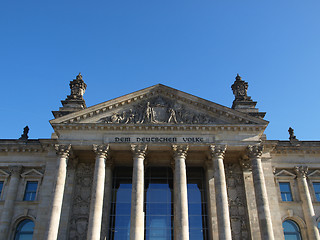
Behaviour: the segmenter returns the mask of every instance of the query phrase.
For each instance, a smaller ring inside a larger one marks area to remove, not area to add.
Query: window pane
[[[286,240],[301,240],[300,230],[298,226],[294,221],[290,220],[287,220],[283,222],[283,228],[285,239]]]
[[[17,229],[15,235],[15,240],[32,240],[33,236],[34,225],[33,221],[32,221],[28,219],[27,220],[23,220],[17,227]]]
[[[0,181],[0,197],[2,192],[4,182],[2,181]]]
[[[37,181],[28,181],[26,185],[26,188],[24,198],[23,200],[26,201],[34,201],[36,196],[37,189],[38,183]]]
[[[314,182],[316,183],[313,183],[314,190],[315,192],[316,200],[319,201],[320,201],[320,183],[318,182]]]
[[[292,196],[290,185],[290,183],[288,182],[280,182],[279,184],[280,188],[281,196],[282,201],[293,201]]]

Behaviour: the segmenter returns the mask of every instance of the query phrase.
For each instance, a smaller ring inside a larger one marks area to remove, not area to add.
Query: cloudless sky
[[[301,140],[320,140],[320,113],[319,109],[320,67],[320,1],[272,0],[265,1],[229,0],[117,0],[91,1],[73,0],[37,1],[19,1],[1,0],[0,5],[0,80],[1,84],[0,101],[0,139],[19,138],[26,124],[30,127],[29,138],[50,138],[53,131],[48,121],[53,118],[51,111],[60,109],[62,100],[70,93],[69,83],[80,71],[88,87],[84,96],[87,107],[160,83],[231,108],[234,97],[230,89],[237,72],[249,83],[248,95],[258,102],[257,107],[262,111],[267,112],[265,119],[271,122],[266,131],[268,139],[288,140],[288,127],[294,127],[297,138]]]

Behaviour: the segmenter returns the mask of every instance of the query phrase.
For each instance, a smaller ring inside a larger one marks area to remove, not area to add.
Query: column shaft
[[[189,231],[188,210],[187,186],[186,166],[185,162],[188,146],[184,145],[178,146],[180,145],[173,145],[174,155],[174,240],[189,240]]]
[[[66,177],[67,164],[67,160],[71,145],[56,145],[57,155],[58,153],[57,165],[56,169],[57,169],[56,177],[53,192],[53,197],[51,205],[49,209],[49,219],[48,230],[44,239],[49,240],[57,240],[61,212],[65,185]]]
[[[320,239],[319,232],[316,221],[315,217],[315,213],[308,185],[306,176],[308,169],[309,168],[305,167],[301,166],[302,167],[296,167],[297,177],[299,190],[301,201],[302,199],[302,206],[305,219],[306,222],[309,239],[313,239],[318,240]]]
[[[8,231],[10,228],[11,221],[13,216],[14,206],[16,199],[19,183],[20,174],[22,167],[20,166],[16,166],[12,167],[9,167],[11,171],[11,175],[8,190],[4,204],[1,217],[0,224],[0,239],[8,239]]]
[[[254,186],[256,201],[258,212],[260,230],[261,238],[263,240],[273,240],[274,238],[272,223],[271,215],[269,205],[265,181],[262,165],[261,157],[262,153],[262,146],[249,146],[248,149],[249,156],[251,160],[252,167],[252,171]]]
[[[145,154],[147,147],[146,145],[132,145],[131,147],[134,155],[133,158],[133,165],[132,186],[131,207],[130,230],[130,240],[144,240],[144,162]]]
[[[223,160],[225,151],[227,146],[211,146],[211,150],[212,154],[214,171],[214,183],[215,187],[216,205],[218,222],[219,240],[231,240],[232,238],[230,222],[229,208],[228,201],[226,181],[225,175],[224,164]]]
[[[102,222],[103,202],[104,194],[105,172],[105,165],[106,155],[109,147],[104,145],[94,145],[93,148],[96,153],[96,157],[94,175],[92,189],[90,208],[89,221],[88,225],[87,240],[100,240],[101,226]]]

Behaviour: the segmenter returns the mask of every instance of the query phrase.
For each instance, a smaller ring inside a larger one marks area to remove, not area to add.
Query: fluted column
[[[55,184],[53,190],[53,198],[49,210],[49,220],[48,229],[46,235],[44,239],[49,240],[57,240],[61,212],[65,185],[66,178],[67,162],[71,145],[55,145],[56,151],[58,156],[56,168],[56,173]]]
[[[259,224],[260,228],[261,240],[272,240],[274,239],[272,223],[267,193],[262,165],[262,161],[261,159],[263,147],[255,145],[253,146],[248,146],[248,155],[251,161],[252,167],[252,171],[254,186],[256,201],[258,212]]]
[[[11,175],[7,193],[4,204],[1,217],[0,224],[0,239],[8,239],[8,231],[10,228],[11,221],[13,216],[14,206],[16,199],[19,183],[20,174],[22,169],[22,166],[9,166],[9,168]]]
[[[144,180],[144,161],[147,148],[147,145],[137,145],[133,144],[131,147],[133,154],[133,167],[132,184],[131,207],[130,236],[130,240],[143,240],[144,238]]]
[[[90,208],[89,221],[88,225],[87,240],[100,240],[101,226],[102,222],[103,202],[104,195],[105,173],[105,163],[109,146],[107,145],[97,145],[93,144],[93,149],[96,154],[95,165],[94,175],[92,188]]]
[[[216,204],[217,214],[219,238],[221,240],[231,240],[232,238],[230,222],[229,208],[228,201],[226,181],[225,175],[224,164],[223,160],[226,149],[226,145],[211,145],[210,148],[212,156],[214,172],[214,182],[215,188]]]
[[[174,153],[174,240],[189,240],[189,231],[188,210],[187,187],[186,162],[185,164],[188,149],[188,145],[174,145],[172,146]]]
[[[308,167],[304,166],[299,166],[301,167],[296,167],[295,170],[297,174],[297,178],[300,196],[300,197],[302,201],[302,205],[304,216],[306,222],[309,239],[319,240],[320,238],[315,217],[315,213],[309,189],[308,187],[307,178]]]

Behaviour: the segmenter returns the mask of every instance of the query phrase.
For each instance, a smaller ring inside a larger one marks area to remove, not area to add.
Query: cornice
[[[265,130],[266,126],[264,125],[188,125],[154,124],[112,124],[82,123],[78,123],[66,124],[63,123],[59,124],[51,124],[55,131],[64,130],[90,130],[88,131],[97,130],[120,131],[124,130],[139,131],[143,130],[154,131],[211,131],[215,132],[224,131],[236,132],[237,131],[246,132],[244,131],[251,132],[259,132]]]

